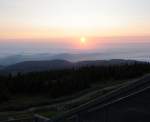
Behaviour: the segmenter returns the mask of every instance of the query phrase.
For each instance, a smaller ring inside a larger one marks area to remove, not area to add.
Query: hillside
[[[27,61],[7,66],[1,70],[1,72],[10,73],[24,72],[24,73],[28,72],[39,71],[56,70],[61,69],[69,69],[75,67],[75,68],[79,67],[90,66],[99,66],[116,65],[128,64],[132,64],[138,61],[130,60],[126,60],[114,59],[112,60],[104,60],[88,61],[83,61],[77,62],[75,63],[64,60],[58,60],[36,61]]]
[[[124,65],[116,65],[104,66],[105,60],[103,63],[99,63],[96,65],[100,64],[104,64],[99,66],[90,67],[86,66],[74,69],[73,68],[69,69],[45,71],[28,73],[27,74],[21,73],[16,74],[18,75],[9,75],[1,76],[0,74],[0,103],[1,103],[0,107],[0,111],[4,112],[5,111],[13,111],[24,110],[29,108],[52,104],[53,100],[57,100],[53,103],[60,102],[61,102],[62,98],[69,96],[69,97],[79,93],[83,91],[88,90],[92,88],[92,89],[96,90],[97,86],[100,90],[101,89],[111,86],[115,86],[119,84],[125,83],[130,79],[138,78],[146,74],[150,73],[150,64],[148,63],[133,63],[133,61],[124,64],[123,62],[128,62],[121,60],[117,60],[118,64],[122,64]],[[99,93],[101,94],[97,94],[98,91],[96,91],[92,94],[91,89],[90,91],[90,96],[94,97],[96,97],[108,91],[106,90],[105,90]],[[65,61],[55,60],[55,66],[57,66],[62,62],[68,66],[68,62]],[[74,104],[67,105],[67,107],[71,108],[81,104],[80,101]],[[28,62],[28,69],[30,65],[31,66],[31,68],[33,63],[37,65],[35,62]],[[56,61],[59,63],[57,65]],[[107,62],[106,65],[109,61],[105,61]],[[110,62],[114,62],[114,59],[113,61]],[[90,98],[88,100],[92,98],[90,97]],[[22,62],[21,65],[22,67]],[[72,62],[71,65],[72,67]],[[84,100],[85,96],[83,99]]]
[[[62,53],[58,54],[44,53],[40,53],[38,54],[20,54],[10,55],[3,57],[0,58],[0,65],[4,65],[6,66],[22,62],[27,61],[46,61],[58,59],[62,60],[66,60],[72,62],[84,61],[89,60],[101,60],[106,59],[104,60],[113,59],[123,59],[125,58],[126,60],[126,57],[130,57],[129,53],[127,56],[123,53],[124,54],[120,53],[122,54],[114,53],[116,54],[110,53],[82,53],[78,54],[77,52],[77,54],[71,53]]]
[[[4,68],[4,66],[0,65],[0,69]]]
[[[53,69],[51,70],[61,69],[65,69],[63,68],[67,69],[72,67],[72,63],[64,60],[53,60],[49,61],[27,61],[19,63],[13,65],[7,66],[1,71],[6,72],[14,72],[12,73],[21,72],[26,72],[41,71],[48,70]]]

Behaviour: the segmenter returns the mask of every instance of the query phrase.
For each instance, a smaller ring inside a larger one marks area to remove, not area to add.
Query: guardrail
[[[34,121],[35,122],[51,122],[53,121],[49,118],[36,114],[35,114],[33,118],[35,119],[33,119]]]
[[[4,121],[0,121],[1,122],[52,122],[50,119],[40,115],[36,114],[35,113],[34,117],[30,118],[18,119],[13,119],[13,118],[9,120]]]
[[[26,118],[22,119],[12,119],[4,121],[0,121],[3,122],[34,122],[34,119],[32,118]]]

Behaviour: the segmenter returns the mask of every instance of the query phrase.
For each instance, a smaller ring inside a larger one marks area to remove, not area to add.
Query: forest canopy
[[[8,74],[10,75],[0,76],[0,102],[3,102],[9,100],[12,96],[17,95],[38,95],[42,94],[47,95],[52,98],[56,98],[64,96],[71,95],[85,89],[90,88],[92,84],[97,83],[101,85],[110,84],[114,84],[118,82],[116,81],[120,81],[126,79],[130,79],[142,76],[143,75],[150,72],[150,64],[148,63],[144,63],[136,62],[133,64],[114,65],[104,66],[88,66],[77,68],[68,69],[60,70],[56,70],[37,72],[31,72],[26,74],[20,73],[16,75]]]

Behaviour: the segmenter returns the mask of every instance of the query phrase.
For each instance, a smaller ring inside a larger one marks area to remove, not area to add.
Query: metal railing
[[[35,119],[33,119],[34,121],[32,122],[51,122],[53,121],[49,118],[36,114],[35,114],[33,118]]]
[[[34,122],[34,119],[32,118],[26,118],[22,119],[14,119],[3,121],[0,122]]]

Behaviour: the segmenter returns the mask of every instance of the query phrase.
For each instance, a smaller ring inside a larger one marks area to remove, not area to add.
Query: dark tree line
[[[24,74],[18,73],[18,74],[14,76],[10,74],[7,76],[0,76],[0,102],[10,99],[10,96],[17,95],[30,95],[41,94],[47,95],[50,97],[54,98],[67,95],[70,95],[77,92],[90,87],[92,83],[98,83],[103,85],[106,84],[118,81],[125,79],[135,78],[150,72],[150,64],[148,63],[133,63],[135,64],[130,64],[103,66],[92,66],[88,67],[88,66],[80,68],[75,68],[63,70],[37,72],[35,72]]]

